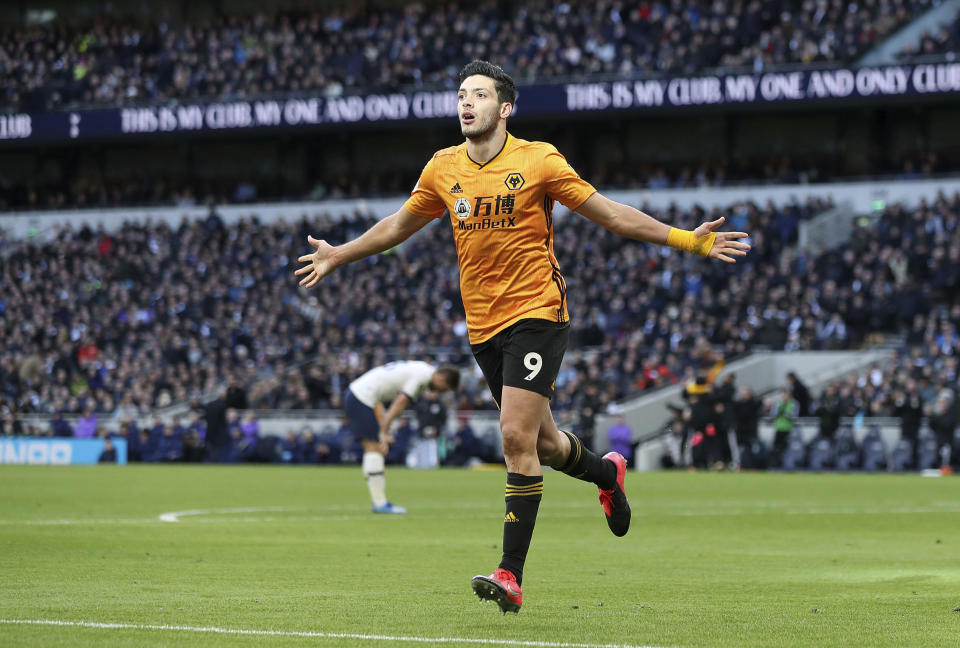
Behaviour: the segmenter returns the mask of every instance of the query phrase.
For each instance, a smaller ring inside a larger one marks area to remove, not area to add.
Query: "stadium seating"
[[[823,437],[818,437],[810,444],[809,453],[809,469],[813,471],[824,471],[832,469],[835,463],[835,454],[833,442],[829,438]]]
[[[940,447],[935,438],[931,435],[926,435],[920,439],[918,453],[917,467],[921,470],[931,469],[940,465]]]
[[[902,472],[914,469],[914,443],[909,439],[901,438],[893,450],[891,457],[891,470],[895,472]]]
[[[860,451],[855,441],[852,429],[848,427],[842,427],[836,432],[835,443],[835,467],[837,471],[850,471],[859,468],[860,462]]]
[[[807,449],[806,445],[803,441],[802,435],[799,430],[794,430],[789,435],[786,446],[781,457],[781,468],[786,471],[795,471],[803,469],[807,466]]]
[[[0,352],[0,396],[13,411],[80,412],[89,401],[102,413],[153,408],[208,393],[217,381],[232,378],[249,390],[252,406],[283,409],[335,408],[344,386],[359,373],[394,356],[431,356],[473,367],[462,324],[453,247],[447,225],[433,225],[398,254],[384,255],[341,269],[311,293],[298,290],[290,272],[309,232],[337,242],[354,237],[372,222],[368,219],[341,222],[326,218],[268,225],[251,220],[226,227],[214,213],[207,220],[171,229],[161,225],[131,224],[110,234],[85,228],[62,231],[54,245],[17,242],[0,262],[4,344]],[[901,332],[907,339],[908,374],[894,366],[877,368],[876,376],[852,376],[840,386],[843,414],[894,415],[890,388],[905,388],[907,377],[918,381],[925,405],[954,383],[960,311],[947,300],[960,280],[960,196],[925,203],[914,211],[890,206],[874,226],[859,231],[850,248],[813,257],[794,247],[798,222],[822,207],[815,203],[776,208],[741,203],[716,212],[653,211],[658,218],[686,228],[724,213],[733,227],[750,231],[757,245],[747,262],[730,267],[678,255],[664,256],[613,235],[581,218],[566,219],[558,223],[555,246],[567,279],[573,328],[568,363],[557,379],[556,411],[576,413],[583,428],[614,399],[687,379],[716,362],[718,349],[727,359],[747,352],[755,344],[794,349],[838,348],[859,345],[869,331]],[[458,407],[464,409],[493,407],[481,379],[471,374]],[[152,291],[138,289],[145,277],[161,279]]]
[[[885,445],[877,429],[871,428],[865,437],[862,442],[862,469],[866,472],[874,472],[886,469],[887,465],[887,455]]]
[[[448,84],[451,72],[473,58],[493,58],[522,82],[560,78],[594,78],[598,75],[650,73],[689,74],[723,66],[759,71],[777,64],[850,62],[876,42],[932,5],[932,0],[883,0],[858,4],[788,0],[736,2],[732,5],[701,0],[683,3],[606,2],[578,5],[537,0],[528,3],[487,5],[479,12],[474,4],[332,5],[322,13],[289,12],[266,15],[222,15],[210,24],[177,24],[161,20],[148,27],[134,21],[98,22],[80,28],[56,24],[34,26],[0,33],[0,108],[37,111],[78,104],[113,105],[152,101],[233,98],[312,90],[332,97],[354,88],[383,92],[402,86]],[[495,36],[497,52],[487,45]]]

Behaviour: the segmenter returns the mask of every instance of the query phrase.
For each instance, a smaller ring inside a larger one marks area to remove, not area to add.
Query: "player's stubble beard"
[[[480,114],[475,112],[477,116],[475,123],[468,126],[462,125],[461,130],[464,137],[469,140],[480,141],[490,137],[496,129],[497,123],[497,114],[492,111],[481,118]]]

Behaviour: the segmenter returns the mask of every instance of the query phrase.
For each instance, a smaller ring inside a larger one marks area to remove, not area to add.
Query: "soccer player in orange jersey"
[[[496,601],[504,613],[521,609],[523,568],[543,491],[542,465],[548,465],[575,478],[596,484],[610,530],[619,537],[630,529],[630,508],[624,491],[625,461],[617,452],[598,457],[574,435],[557,429],[549,405],[569,334],[565,283],[553,250],[553,206],[555,200],[620,236],[675,248],[730,263],[750,250],[743,232],[719,232],[723,219],[703,223],[693,231],[675,229],[629,206],[608,199],[579,177],[553,145],[519,139],[507,132],[506,123],[517,97],[514,82],[501,68],[484,61],[472,61],[459,74],[458,112],[464,143],[438,151],[426,165],[411,196],[402,207],[354,240],[335,247],[311,236],[307,241],[316,250],[299,258],[304,265],[296,271],[301,286],[312,287],[335,268],[394,247],[433,220],[449,213],[458,255],[461,289],[472,350],[500,409],[500,422],[507,473],[502,562],[490,576],[476,576],[471,583],[477,596]]]

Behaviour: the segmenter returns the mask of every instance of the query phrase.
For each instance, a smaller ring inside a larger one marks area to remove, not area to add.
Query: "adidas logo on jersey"
[[[448,191],[452,194],[458,194],[463,193],[463,191],[459,183],[457,183]]]

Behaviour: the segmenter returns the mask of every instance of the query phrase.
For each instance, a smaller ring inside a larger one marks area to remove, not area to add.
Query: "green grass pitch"
[[[491,572],[499,560],[504,474],[498,471],[388,469],[390,499],[410,509],[408,516],[372,516],[359,468],[164,466],[0,467],[0,646],[574,646],[960,646],[960,540],[960,479],[911,476],[658,473],[628,475],[627,488],[634,511],[633,528],[623,540],[609,534],[593,487],[550,471],[524,579],[524,606],[519,615],[502,616],[492,603],[481,604],[470,591],[470,577]],[[88,625],[47,625],[54,621]]]

